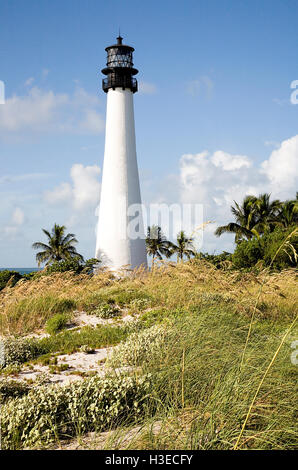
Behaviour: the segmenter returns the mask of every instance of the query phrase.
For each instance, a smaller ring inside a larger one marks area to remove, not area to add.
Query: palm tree
[[[185,233],[182,229],[177,235],[177,237],[176,244],[172,244],[171,248],[172,254],[176,253],[177,255],[177,262],[182,261],[184,256],[185,256],[189,259],[196,254],[195,248],[193,244],[193,238],[189,237],[187,237]]]
[[[276,219],[278,216],[282,205],[281,201],[277,200],[270,201],[270,194],[266,193],[259,195],[254,204],[256,216],[257,219],[254,228],[259,234],[271,232],[274,230],[275,226]]]
[[[160,260],[162,259],[162,255],[166,256],[168,259],[171,255],[171,244],[162,233],[161,227],[154,225],[147,228],[146,247],[148,255],[152,257],[152,264],[153,266],[156,258]]]
[[[66,236],[65,233],[66,227],[55,224],[52,229],[51,233],[44,229],[42,229],[44,233],[48,238],[48,244],[37,242],[33,243],[32,247],[35,249],[39,249],[43,250],[36,254],[36,258],[39,267],[41,263],[46,263],[46,265],[53,263],[55,261],[59,261],[68,259],[73,258],[77,258],[83,261],[83,256],[78,253],[73,245],[78,242],[74,234],[68,233]]]
[[[256,207],[255,205],[257,198],[254,196],[249,195],[244,198],[241,206],[234,201],[235,207],[231,205],[231,210],[237,222],[232,222],[224,226],[220,226],[215,230],[215,235],[219,237],[224,233],[235,233],[235,241],[236,243],[240,242],[243,238],[250,239],[257,234],[254,228],[257,221]]]
[[[285,228],[291,227],[290,226],[298,223],[298,199],[296,195],[296,200],[292,200],[286,201],[283,203],[278,214],[276,218],[275,224]]]
[[[278,200],[270,201],[270,193],[259,194],[259,197],[248,195],[244,199],[240,207],[234,200],[235,206],[231,206],[231,211],[235,217],[236,221],[223,226],[218,227],[215,232],[215,236],[220,236],[224,233],[235,233],[235,242],[238,243],[244,239],[242,238],[250,239],[255,236],[258,237],[263,233],[272,232],[275,227],[279,212],[283,204]]]

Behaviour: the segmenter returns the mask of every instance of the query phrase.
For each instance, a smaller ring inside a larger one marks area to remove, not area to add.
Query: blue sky
[[[140,92],[135,95],[135,110],[138,158],[144,202],[196,202],[204,204],[205,219],[213,222],[206,231],[202,250],[210,252],[233,249],[233,237],[227,235],[219,240],[213,236],[214,226],[228,221],[230,203],[247,193],[269,191],[274,196],[284,198],[294,196],[297,185],[298,106],[291,103],[291,82],[298,79],[297,58],[297,25],[298,5],[295,0],[204,0],[166,1],[34,0],[0,0],[0,78],[6,86],[6,103],[0,107],[0,266],[35,266],[31,243],[42,238],[41,228],[50,228],[54,222],[67,225],[68,230],[75,233],[79,240],[78,250],[86,257],[94,256],[96,216],[104,148],[105,95],[101,90],[101,69],[105,64],[105,47],[113,43],[120,27],[124,42],[135,47],[134,62],[139,71]]]

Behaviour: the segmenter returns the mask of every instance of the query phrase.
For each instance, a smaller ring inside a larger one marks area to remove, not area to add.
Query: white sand
[[[42,374],[47,376],[49,383],[55,383],[66,384],[84,378],[80,375],[75,375],[76,372],[81,373],[95,372],[102,376],[105,374],[104,359],[105,361],[109,351],[113,348],[104,348],[100,349],[96,349],[94,353],[88,354],[82,352],[78,352],[68,355],[66,354],[57,356],[57,365],[66,364],[70,366],[67,370],[54,374],[50,374],[49,370],[49,366],[35,365],[33,371],[27,367],[22,370],[15,378],[17,380],[26,380],[30,379],[36,381]]]
[[[95,348],[94,353],[89,354],[82,352],[78,352],[71,354],[64,354],[57,356],[57,365],[67,364],[69,366],[67,370],[56,373],[50,373],[50,367],[46,365],[32,364],[33,368],[23,366],[22,370],[16,375],[11,376],[12,379],[19,381],[37,381],[37,384],[42,379],[47,383],[57,383],[64,385],[85,378],[81,374],[86,374],[94,372],[103,377],[107,372],[104,362],[108,355],[112,351],[113,347],[96,349]],[[116,326],[120,324],[134,321],[136,317],[127,314],[122,317],[114,319],[102,319],[94,315],[90,315],[83,311],[75,311],[72,319],[72,323],[66,326],[68,330],[79,329],[83,327],[88,326],[95,328],[100,324],[110,324]],[[40,339],[49,335],[43,331],[27,335],[28,338],[33,338]],[[118,370],[119,372],[130,369],[124,367]]]

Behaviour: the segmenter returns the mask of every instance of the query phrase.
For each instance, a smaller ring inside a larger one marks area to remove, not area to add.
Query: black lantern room
[[[133,76],[137,74],[138,70],[133,67],[133,53],[134,49],[133,47],[122,44],[123,39],[120,35],[117,39],[117,44],[110,46],[105,49],[107,52],[107,67],[101,70],[103,74],[107,75],[107,77],[103,79],[102,87],[105,92],[112,88],[113,89],[119,87],[123,89],[129,89],[134,93],[138,91],[138,87],[137,80]]]

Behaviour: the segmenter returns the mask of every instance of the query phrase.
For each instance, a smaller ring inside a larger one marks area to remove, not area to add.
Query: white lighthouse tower
[[[107,66],[101,72],[108,76],[103,80],[102,87],[107,94],[107,105],[106,124],[105,147],[99,215],[97,231],[96,258],[101,261],[101,265],[116,271],[124,267],[134,268],[142,265],[147,267],[147,261],[141,205],[141,200],[136,150],[133,101],[133,95],[138,89],[137,81],[134,77],[139,71],[133,67],[133,48],[122,43],[122,37],[118,36],[116,44],[106,48],[107,54]]]

